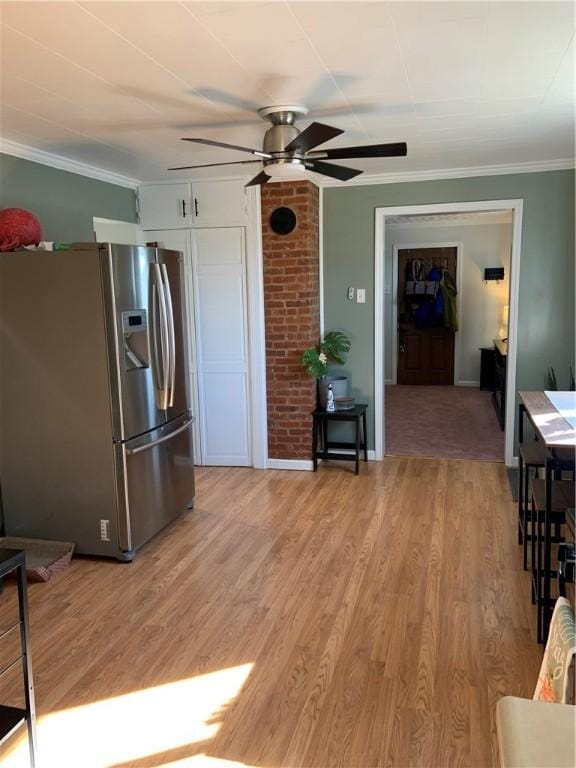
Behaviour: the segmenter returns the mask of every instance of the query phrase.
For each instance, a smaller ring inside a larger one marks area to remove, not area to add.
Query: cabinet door
[[[244,226],[246,222],[245,201],[245,193],[242,181],[208,181],[204,182],[194,182],[192,186],[194,217],[194,225],[200,227],[213,227]]]
[[[139,205],[140,211],[139,215],[140,223],[143,229],[155,229],[174,228],[190,226],[192,221],[190,184],[184,183],[170,184],[144,185],[139,188]]]
[[[203,464],[217,466],[251,466],[247,330],[247,305],[245,265],[244,233],[242,228],[199,229],[193,232],[196,302],[196,319],[202,456]]]

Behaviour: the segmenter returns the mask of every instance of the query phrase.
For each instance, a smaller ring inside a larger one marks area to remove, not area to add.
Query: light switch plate
[[[357,303],[365,303],[366,300],[365,295],[365,289],[358,288],[356,292],[357,296]]]
[[[354,298],[354,291],[355,291],[354,287],[349,287],[347,292],[347,296],[348,300],[353,300]]]

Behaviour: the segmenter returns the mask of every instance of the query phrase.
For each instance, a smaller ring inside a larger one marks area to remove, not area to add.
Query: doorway
[[[396,318],[397,335],[395,348],[397,385],[448,385],[454,383],[454,368],[455,334],[457,330],[457,316],[447,325],[444,318],[451,310],[446,306],[441,283],[450,284],[455,288],[457,279],[457,246],[435,246],[431,247],[395,248],[394,256],[396,279]]]
[[[442,214],[505,212],[511,217],[511,239],[509,269],[509,302],[506,307],[508,324],[507,363],[504,377],[505,381],[504,458],[508,466],[514,466],[514,444],[518,298],[521,246],[522,216],[523,200],[494,200],[462,203],[449,203],[381,208],[375,210],[375,347],[375,458],[380,459],[385,456],[385,386],[387,379],[386,371],[390,363],[392,348],[398,341],[396,333],[390,334],[392,315],[390,298],[393,292],[391,261],[386,262],[386,248],[390,249],[391,240],[386,231],[386,222],[395,217],[425,215],[432,219]],[[466,380],[468,355],[464,355],[459,368],[454,374],[460,378],[459,394],[465,395],[464,388],[468,385],[472,389],[475,383]],[[454,357],[457,369],[459,354],[459,339],[455,337]],[[461,278],[457,255],[457,280]]]

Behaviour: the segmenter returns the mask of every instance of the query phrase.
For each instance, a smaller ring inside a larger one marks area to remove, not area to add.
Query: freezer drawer
[[[192,506],[194,497],[194,467],[192,433],[193,419],[189,413],[149,433],[122,444],[115,445],[119,482],[119,543],[121,551],[130,555],[186,508]]]

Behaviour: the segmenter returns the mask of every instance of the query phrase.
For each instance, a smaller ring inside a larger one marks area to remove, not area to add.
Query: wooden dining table
[[[551,560],[552,556],[551,543],[552,492],[553,476],[560,468],[559,451],[564,455],[572,450],[572,459],[576,454],[576,408],[572,408],[572,399],[576,407],[576,392],[519,391],[519,410],[518,435],[520,444],[524,439],[524,416],[528,418],[537,437],[545,448],[545,470],[544,475],[545,499],[543,521],[543,562],[536,567],[543,572],[536,574],[536,599],[538,630],[538,641],[546,643],[553,606],[551,598]],[[533,523],[532,535],[535,535],[536,527]]]

